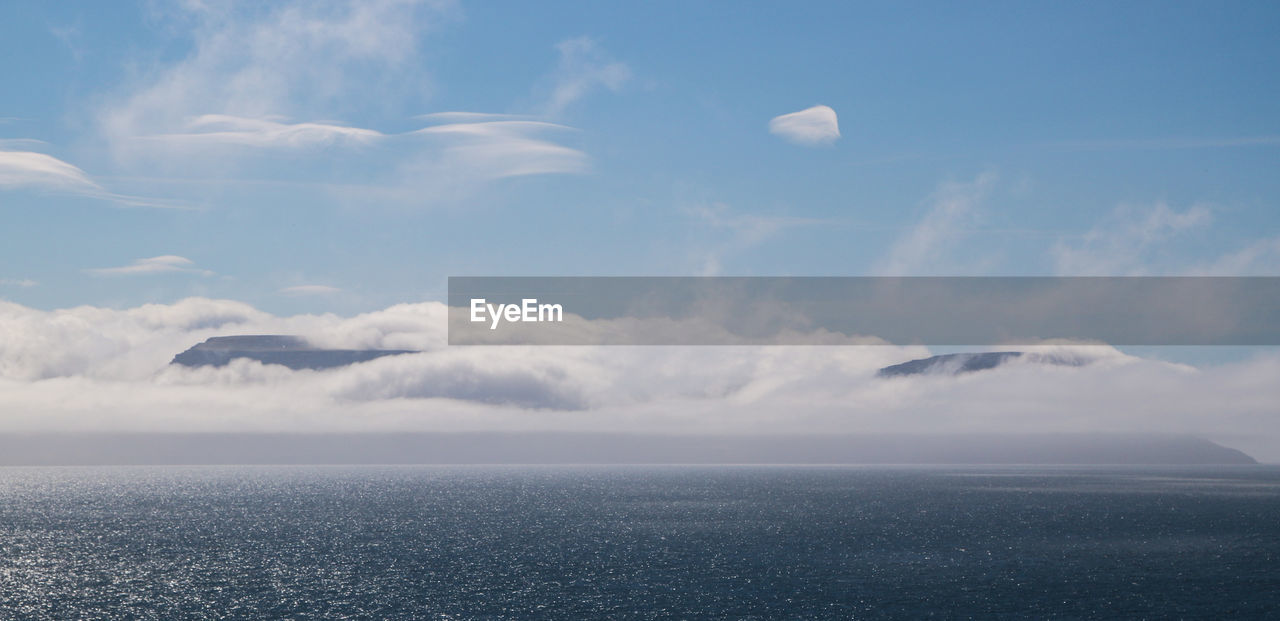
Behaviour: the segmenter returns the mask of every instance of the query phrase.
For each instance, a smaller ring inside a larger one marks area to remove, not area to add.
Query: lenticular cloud
[[[769,124],[770,132],[793,143],[804,146],[818,146],[834,143],[840,136],[836,112],[830,106],[818,105],[807,109],[774,117]]]

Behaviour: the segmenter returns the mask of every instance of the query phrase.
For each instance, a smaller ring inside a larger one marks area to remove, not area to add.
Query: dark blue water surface
[[[1280,618],[1280,467],[1098,469],[1094,468],[625,467],[150,467],[142,468],[0,468],[0,618],[321,618],[953,618]]]

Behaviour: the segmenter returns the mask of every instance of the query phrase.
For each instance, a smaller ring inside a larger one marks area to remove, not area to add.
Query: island
[[[419,353],[413,350],[369,349],[329,349],[317,348],[301,337],[289,335],[238,335],[230,336],[212,337],[176,355],[171,363],[191,367],[224,366],[234,359],[241,358],[255,360],[264,364],[277,364],[296,370],[308,369],[319,370],[345,366],[386,356]]]
[[[877,373],[877,377],[897,377],[930,374],[956,375],[992,369],[1017,359],[1022,359],[1041,364],[1064,366],[1084,366],[1089,360],[1069,356],[1011,351],[942,354],[926,358],[913,360],[881,368]]]

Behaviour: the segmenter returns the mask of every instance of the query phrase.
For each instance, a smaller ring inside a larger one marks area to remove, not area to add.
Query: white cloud
[[[71,164],[46,154],[28,151],[12,151],[0,150],[0,190],[20,190],[24,189],[60,193],[108,201],[119,206],[165,208],[185,208],[182,204],[173,202],[111,192],[92,180],[83,170]]]
[[[299,285],[282,288],[278,292],[286,295],[297,296],[329,295],[338,293],[342,291],[340,288],[324,285]]]
[[[190,273],[205,276],[213,276],[214,272],[195,267],[193,261],[184,257],[173,255],[164,255],[154,257],[139,259],[126,266],[88,269],[84,271],[92,274],[102,276],[115,276],[138,275],[170,273]]]
[[[578,37],[560,42],[556,46],[559,56],[559,62],[553,77],[553,83],[544,108],[546,115],[556,116],[564,112],[567,108],[593,91],[602,88],[615,92],[619,91],[631,78],[631,71],[627,65],[612,59],[594,40],[588,37]]]
[[[337,158],[370,157],[370,152],[362,147],[377,146],[383,148],[371,157],[391,160],[374,184],[384,189],[408,188],[417,202],[429,198],[444,188],[457,189],[489,180],[528,175],[587,172],[589,158],[584,152],[560,144],[546,134],[577,131],[572,127],[540,121],[507,119],[500,116],[457,112],[428,115],[419,118],[434,120],[473,118],[482,120],[434,125],[400,134],[386,134],[374,130],[327,123],[289,123],[241,118],[224,115],[206,115],[189,123],[187,132],[149,136],[145,140],[184,155],[219,155],[233,159],[244,156],[233,151],[238,148],[310,150],[330,149]]]
[[[923,376],[884,380],[874,377],[877,368],[928,354],[922,347],[447,347],[445,308],[439,303],[405,304],[349,318],[326,315],[273,316],[238,302],[192,299],[170,305],[151,305],[123,310],[87,307],[44,312],[0,301],[0,431],[373,431],[544,430],[683,433],[1020,432],[1158,432],[1202,434],[1265,459],[1280,459],[1280,420],[1273,413],[1280,396],[1280,358],[1270,353],[1242,363],[1199,369],[1125,356],[1103,346],[1071,350],[1096,361],[1080,368],[1017,363],[991,371],[960,376]],[[169,367],[173,355],[209,337],[232,334],[299,334],[324,347],[416,349],[424,353],[390,357],[328,371],[294,371],[243,360],[221,368]]]
[[[821,224],[826,221],[820,219],[780,216],[772,216],[737,212],[724,203],[694,205],[684,212],[712,229],[729,233],[727,238],[718,244],[702,242],[699,248],[701,269],[700,274],[704,276],[715,276],[721,272],[723,261],[727,256],[745,251],[776,235],[784,229],[809,225]]]
[[[0,278],[0,286],[13,286],[27,288],[36,286],[38,284],[36,281],[29,279],[22,279]]]
[[[996,174],[989,172],[980,175],[971,182],[951,182],[943,184],[934,194],[929,208],[921,220],[894,243],[887,256],[878,263],[874,271],[879,274],[891,276],[952,275],[968,268],[948,258],[947,252],[953,247],[957,237],[976,216],[980,203],[989,193],[996,180]]]
[[[538,122],[527,116],[451,111],[415,117],[432,125],[418,131],[394,132],[373,128],[377,122],[400,124],[404,118],[385,113],[421,105],[430,81],[421,45],[434,25],[452,19],[452,3],[408,0],[377,0],[370,2],[294,2],[266,4],[191,6],[175,24],[191,29],[192,49],[186,57],[157,68],[108,98],[99,112],[99,125],[120,167],[145,171],[148,179],[180,178],[196,183],[212,178],[258,183],[265,178],[297,178],[296,171],[335,171],[315,188],[343,201],[407,203],[421,206],[465,198],[492,180],[516,176],[586,172],[588,155],[559,141],[567,127]],[[552,108],[554,112],[596,88],[617,88],[625,79],[626,67],[608,60],[591,41],[576,39],[562,44]],[[328,120],[342,117],[368,119],[356,124]],[[279,150],[290,150],[291,158],[280,158]]]
[[[1193,267],[1190,271],[1190,275],[1225,276],[1280,276],[1280,236],[1255,241],[1238,250],[1226,253],[1217,258]]]
[[[455,123],[432,126],[411,133],[416,136],[441,140],[443,147],[442,157],[429,159],[428,166],[435,168],[443,166],[467,177],[492,179],[535,174],[578,173],[587,171],[588,157],[581,151],[564,146],[542,137],[547,132],[575,131],[571,127],[539,121],[506,121]]]
[[[24,151],[33,148],[41,148],[49,143],[38,139],[18,138],[9,138],[7,139],[0,139],[0,151]]]
[[[817,105],[803,110],[778,116],[769,121],[769,129],[771,133],[798,145],[809,146],[816,146],[830,144],[837,140],[840,136],[836,112],[830,107],[823,105]]]
[[[192,53],[180,61],[158,69],[102,111],[101,119],[106,135],[127,152],[134,138],[183,132],[190,119],[216,114],[247,119],[269,119],[282,114],[296,117],[327,118],[330,111],[358,103],[352,97],[376,86],[386,96],[400,88],[419,92],[425,83],[421,68],[414,63],[422,34],[452,11],[446,4],[397,0],[377,0],[366,2],[299,2],[264,5],[217,5],[199,7],[182,16],[186,24],[194,24]]]
[[[83,194],[100,194],[104,193],[101,187],[89,179],[84,171],[75,166],[46,154],[27,151],[0,151],[0,188],[31,188],[69,192]]]
[[[62,26],[49,26],[49,33],[61,42],[74,61],[78,64],[82,61],[86,51],[84,40],[83,24],[78,16],[75,22]]]
[[[1108,276],[1147,275],[1152,269],[1152,254],[1174,238],[1207,226],[1212,222],[1212,212],[1207,206],[1195,205],[1179,213],[1161,202],[1148,207],[1122,205],[1077,240],[1059,240],[1051,250],[1057,274],[1072,276]]]
[[[420,115],[413,118],[434,123],[448,124],[453,123],[469,123],[499,121],[522,121],[537,120],[537,118],[531,115],[458,111],[444,111]]]
[[[1205,205],[1193,205],[1179,212],[1161,201],[1147,206],[1120,205],[1083,235],[1059,239],[1050,249],[1057,274],[1070,276],[1167,275],[1212,276],[1280,276],[1280,236],[1256,239],[1215,256],[1204,257],[1205,252],[1194,247],[1213,231],[1214,209]]]
[[[305,148],[338,144],[365,145],[384,137],[382,133],[372,130],[328,123],[285,123],[271,120],[251,119],[219,114],[208,114],[193,119],[184,126],[185,132],[147,136],[143,139],[178,145],[235,145],[266,148]]]

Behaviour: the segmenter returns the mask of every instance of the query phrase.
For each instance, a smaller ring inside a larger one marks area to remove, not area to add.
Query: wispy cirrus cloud
[[[978,213],[981,202],[990,192],[997,179],[995,172],[985,172],[970,182],[946,182],[935,192],[923,217],[896,240],[885,257],[874,268],[875,273],[888,276],[955,275],[958,270],[964,271],[967,266],[959,265],[948,257],[956,240],[956,234],[969,228]]]
[[[824,219],[744,213],[733,209],[725,203],[698,204],[682,211],[712,230],[728,234],[720,243],[700,244],[700,275],[713,276],[721,274],[725,257],[743,252],[789,228],[827,223]]]
[[[145,136],[141,139],[179,145],[201,146],[212,145],[233,145],[266,148],[303,148],[334,145],[366,145],[384,137],[382,133],[374,130],[331,123],[288,123],[275,120],[253,119],[221,114],[208,114],[195,118],[186,124],[182,132]]]
[[[551,84],[543,109],[544,114],[555,118],[572,105],[594,91],[602,89],[617,92],[632,78],[632,72],[626,64],[613,59],[593,38],[583,36],[562,41],[556,45],[559,56],[558,64],[551,78]]]
[[[188,273],[203,276],[214,276],[214,272],[196,267],[193,261],[185,257],[174,255],[164,255],[154,257],[138,259],[125,266],[87,269],[86,272],[98,276],[124,276],[175,273]]]
[[[806,109],[778,116],[770,120],[769,129],[771,133],[795,144],[806,146],[817,146],[833,144],[840,136],[837,114],[830,106],[817,105]]]
[[[1063,141],[1054,143],[1050,146],[1068,150],[1091,151],[1155,150],[1205,149],[1280,146],[1280,135],[1255,135],[1253,136],[1218,137],[1195,138],[1189,137],[1154,138],[1140,139],[1108,139]]]
[[[618,89],[630,72],[586,37],[560,43],[560,58],[539,116],[446,110],[420,116],[370,113],[368,92],[376,92],[384,110],[418,108],[431,81],[420,49],[427,33],[453,17],[452,3],[406,0],[364,2],[289,2],[282,4],[196,7],[183,13],[179,25],[192,27],[193,46],[190,55],[158,68],[107,100],[99,115],[99,127],[124,168],[145,168],[151,178],[213,179],[252,176],[251,183],[274,179],[296,179],[317,170],[330,171],[316,189],[342,199],[427,205],[468,195],[489,181],[517,176],[584,173],[589,169],[589,155],[563,141],[574,128],[538,120],[559,112],[595,89]],[[402,127],[405,118],[415,118],[427,126],[420,129],[388,131],[380,127]],[[306,157],[281,159],[271,151],[289,151]],[[345,116],[367,119],[357,124],[328,120]]]
[[[1215,208],[1204,204],[1194,204],[1178,211],[1162,201],[1146,205],[1119,205],[1083,234],[1060,238],[1049,250],[1057,274],[1070,276],[1173,275],[1204,276],[1280,276],[1280,237],[1271,236],[1246,241],[1232,249],[1218,249],[1219,254],[1206,256],[1203,251],[1187,252],[1213,232]]]
[[[80,196],[107,201],[120,206],[164,208],[184,208],[180,203],[111,192],[93,180],[80,168],[47,154],[30,151],[12,151],[0,150],[0,190],[31,190]]]
[[[1191,275],[1232,276],[1280,276],[1280,236],[1254,240],[1238,250],[1228,252],[1214,259],[1195,265],[1189,270]]]
[[[496,121],[521,121],[540,120],[535,115],[459,111],[444,111],[419,115],[415,119],[441,124],[458,123],[470,123]]]
[[[367,2],[298,2],[265,4],[194,4],[182,7],[178,22],[192,28],[194,44],[190,55],[156,70],[123,91],[101,111],[100,122],[105,133],[124,153],[137,146],[132,142],[139,137],[184,133],[191,121],[215,114],[241,119],[271,119],[283,114],[293,118],[330,118],[330,112],[362,104],[355,94],[372,88],[387,96],[420,94],[428,83],[417,54],[423,34],[452,14],[451,3],[404,0],[375,0]]]
[[[0,286],[13,286],[25,288],[33,287],[39,284],[35,281],[30,279],[0,278]]]
[[[0,151],[26,151],[41,148],[49,143],[42,140],[25,138],[0,138]]]
[[[0,188],[31,188],[93,194],[105,192],[100,186],[92,181],[84,171],[75,166],[51,156],[42,153],[27,151],[0,151]]]
[[[432,126],[411,133],[416,136],[441,140],[444,151],[444,158],[451,166],[464,168],[471,174],[483,177],[495,178],[539,174],[586,172],[589,157],[583,152],[557,143],[545,137],[548,133],[559,133],[576,130],[567,126],[539,121],[503,120],[467,123],[454,123]]]
[[[1212,210],[1206,205],[1193,205],[1182,211],[1174,210],[1161,201],[1149,206],[1121,205],[1079,238],[1058,240],[1051,249],[1056,274],[1074,276],[1101,276],[1146,275],[1152,272],[1169,272],[1171,266],[1153,267],[1153,254],[1173,239],[1209,225],[1213,219]]]
[[[294,150],[330,149],[338,157],[355,155],[350,149],[375,146],[384,147],[383,158],[392,152],[402,163],[433,157],[433,168],[449,168],[455,178],[495,179],[521,175],[585,172],[589,158],[584,152],[558,143],[549,135],[578,131],[572,127],[510,115],[458,112],[427,114],[419,118],[429,121],[451,121],[403,133],[388,134],[375,130],[330,123],[288,123],[275,120],[250,119],[225,115],[205,115],[190,122],[184,132],[149,136],[142,139],[189,152],[248,147],[257,149]]]

